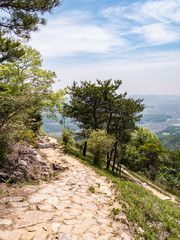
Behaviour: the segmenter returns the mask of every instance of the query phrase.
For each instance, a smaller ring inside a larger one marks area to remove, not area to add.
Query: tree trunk
[[[114,152],[114,146],[110,152],[110,155],[108,151],[107,156],[107,164],[106,169],[110,170],[109,169],[111,160],[112,160],[113,150]]]
[[[112,171],[114,171],[116,161],[117,149],[117,141],[115,142],[114,151],[114,155],[113,164]]]
[[[109,127],[110,129],[110,125],[112,118],[112,113],[110,113],[109,119],[107,125],[107,134],[111,133],[110,132]]]
[[[86,156],[87,146],[87,141],[85,141],[83,151],[83,156],[85,157]]]

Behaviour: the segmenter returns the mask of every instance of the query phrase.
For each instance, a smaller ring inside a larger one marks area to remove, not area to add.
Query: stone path
[[[0,240],[76,240],[80,239],[85,240],[118,240],[128,240],[133,239],[129,233],[129,226],[125,215],[122,211],[121,206],[115,202],[111,188],[111,184],[107,182],[105,178],[98,175],[90,168],[85,166],[75,159],[63,154],[61,149],[54,139],[50,138],[50,142],[54,142],[54,147],[48,148],[41,148],[40,151],[51,162],[61,161],[68,169],[59,175],[59,179],[49,183],[42,182],[40,185],[23,187],[19,193],[14,196],[5,197],[0,200]],[[120,208],[119,214],[115,217],[112,213],[112,208]],[[92,186],[92,191],[88,190]],[[94,188],[95,192],[93,193]]]

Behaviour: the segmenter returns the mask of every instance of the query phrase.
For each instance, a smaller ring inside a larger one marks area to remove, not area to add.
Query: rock
[[[112,239],[112,234],[108,234],[106,235],[101,236],[97,239],[102,240],[108,240]]]
[[[74,225],[61,225],[59,231],[59,232],[64,233],[70,233],[73,226]]]
[[[47,199],[51,197],[49,194],[36,194],[32,195],[29,199],[29,202],[32,203],[37,203],[42,202],[42,201]]]
[[[51,228],[51,229],[53,232],[57,232],[60,226],[60,224],[56,222],[53,222]]]
[[[52,163],[51,166],[53,170],[63,170],[61,166],[60,165],[56,163]]]
[[[65,220],[69,220],[74,219],[74,215],[72,215],[68,213],[63,213],[63,216]]]
[[[75,195],[74,197],[73,195],[72,201],[77,204],[82,204],[82,206],[85,201],[83,198]]]
[[[6,197],[2,199],[1,199],[0,203],[13,202],[19,202],[24,198],[21,196],[17,196],[19,197]]]
[[[95,240],[94,237],[95,236],[91,233],[87,233],[83,235],[83,240]]]
[[[111,221],[110,219],[101,218],[97,218],[97,222],[100,224],[103,224],[110,225]]]
[[[96,220],[94,219],[85,219],[83,222],[84,225],[90,226],[94,224],[95,224]]]
[[[41,211],[46,211],[51,212],[53,210],[52,205],[48,204],[41,204],[43,205],[38,205],[37,208]]]
[[[125,232],[124,232],[120,235],[122,239],[123,240],[134,240],[134,238],[133,238],[128,234]]]
[[[86,210],[87,210],[91,211],[96,212],[98,209],[96,205],[92,203],[87,203],[83,204],[83,209]]]
[[[3,240],[19,240],[21,236],[23,233],[23,232],[19,230],[14,230],[16,231],[0,231],[0,239]]]
[[[139,231],[142,233],[146,232],[140,227],[138,227]]]
[[[95,225],[94,225],[90,227],[89,231],[93,233],[98,233],[100,229],[99,226]]]
[[[10,154],[5,166],[1,169],[0,176],[0,182],[6,182],[9,178],[10,183],[23,182],[28,179],[36,180],[37,178],[41,178],[45,176],[47,177],[52,170],[62,170],[61,166],[59,164],[55,164],[52,168],[49,163],[47,161],[43,160],[41,155],[38,153],[36,151],[32,146],[28,146],[27,144],[22,144],[18,143],[14,148],[11,154]]]
[[[147,189],[147,184],[145,183],[141,183],[144,188]]]
[[[5,180],[4,181],[8,179],[9,179],[10,175],[9,173],[0,172],[0,181],[3,180],[1,181]]]
[[[72,230],[72,233],[77,234],[81,234],[85,232],[87,231],[85,230],[89,227],[88,226],[81,224],[76,224]]]
[[[48,198],[45,202],[54,206],[55,208],[57,204],[58,206],[59,201],[57,197],[52,197]]]
[[[165,197],[161,200],[168,201],[166,200],[171,200],[171,198],[167,196],[168,197]]]
[[[34,226],[30,227],[27,227],[28,232],[35,232],[36,231],[36,227]]]
[[[77,240],[77,237],[73,235],[61,233],[59,233],[56,237],[56,239],[61,240]]]
[[[64,223],[68,225],[72,225],[84,223],[80,220],[74,219],[70,219],[72,220],[64,220]]]
[[[24,160],[19,159],[18,163],[19,161],[19,164],[26,166],[28,166],[28,162]]]
[[[114,219],[117,221],[122,221],[126,222],[127,220],[127,219],[126,215],[122,212],[114,216]]]
[[[53,216],[49,213],[38,211],[29,211],[27,212],[18,220],[16,226],[15,224],[15,228],[19,228],[31,226],[39,223],[45,222],[46,220],[50,220],[52,217]]]
[[[43,240],[43,238],[39,236],[34,236],[33,240]]]
[[[4,210],[0,210],[0,216],[7,215],[11,214],[10,213],[10,211],[8,210],[2,209]]]
[[[29,203],[26,201],[22,202],[10,202],[10,205],[15,208],[20,208],[29,206]]]
[[[4,219],[0,218],[0,225],[9,225],[9,226],[13,224],[13,222],[12,221],[8,219]]]

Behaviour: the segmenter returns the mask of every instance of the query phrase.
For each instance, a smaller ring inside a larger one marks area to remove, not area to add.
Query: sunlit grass
[[[107,179],[113,181],[113,187],[116,191],[116,200],[121,203],[124,211],[131,225],[132,231],[135,239],[142,239],[153,240],[158,239],[175,240],[179,240],[180,232],[180,208],[179,204],[164,201],[155,196],[149,191],[143,188],[135,182],[128,178],[128,176],[122,174],[121,176],[117,175],[117,174],[102,168],[93,167],[99,174],[107,177]],[[80,159],[83,163],[92,167],[93,160],[91,155],[87,155],[87,157],[82,157],[81,153],[77,148],[67,148],[65,150],[66,153]],[[141,228],[142,231],[138,230]]]

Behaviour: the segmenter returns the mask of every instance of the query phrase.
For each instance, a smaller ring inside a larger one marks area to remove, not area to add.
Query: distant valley
[[[173,140],[170,141],[176,141],[180,139],[180,96],[170,95],[134,95],[132,96],[127,96],[136,99],[143,99],[143,102],[146,106],[143,112],[143,116],[141,120],[138,125],[149,129],[157,134],[159,138],[162,142],[168,137],[173,136]],[[62,115],[58,115],[57,121],[50,119],[44,118],[44,122],[42,127],[44,131],[51,135],[55,137],[60,138],[62,128],[67,127],[74,130],[78,131],[78,126],[74,123],[72,119],[66,118],[62,124],[58,123],[62,120]],[[178,143],[178,149],[180,149],[180,143]],[[175,150],[177,149],[172,149]]]

